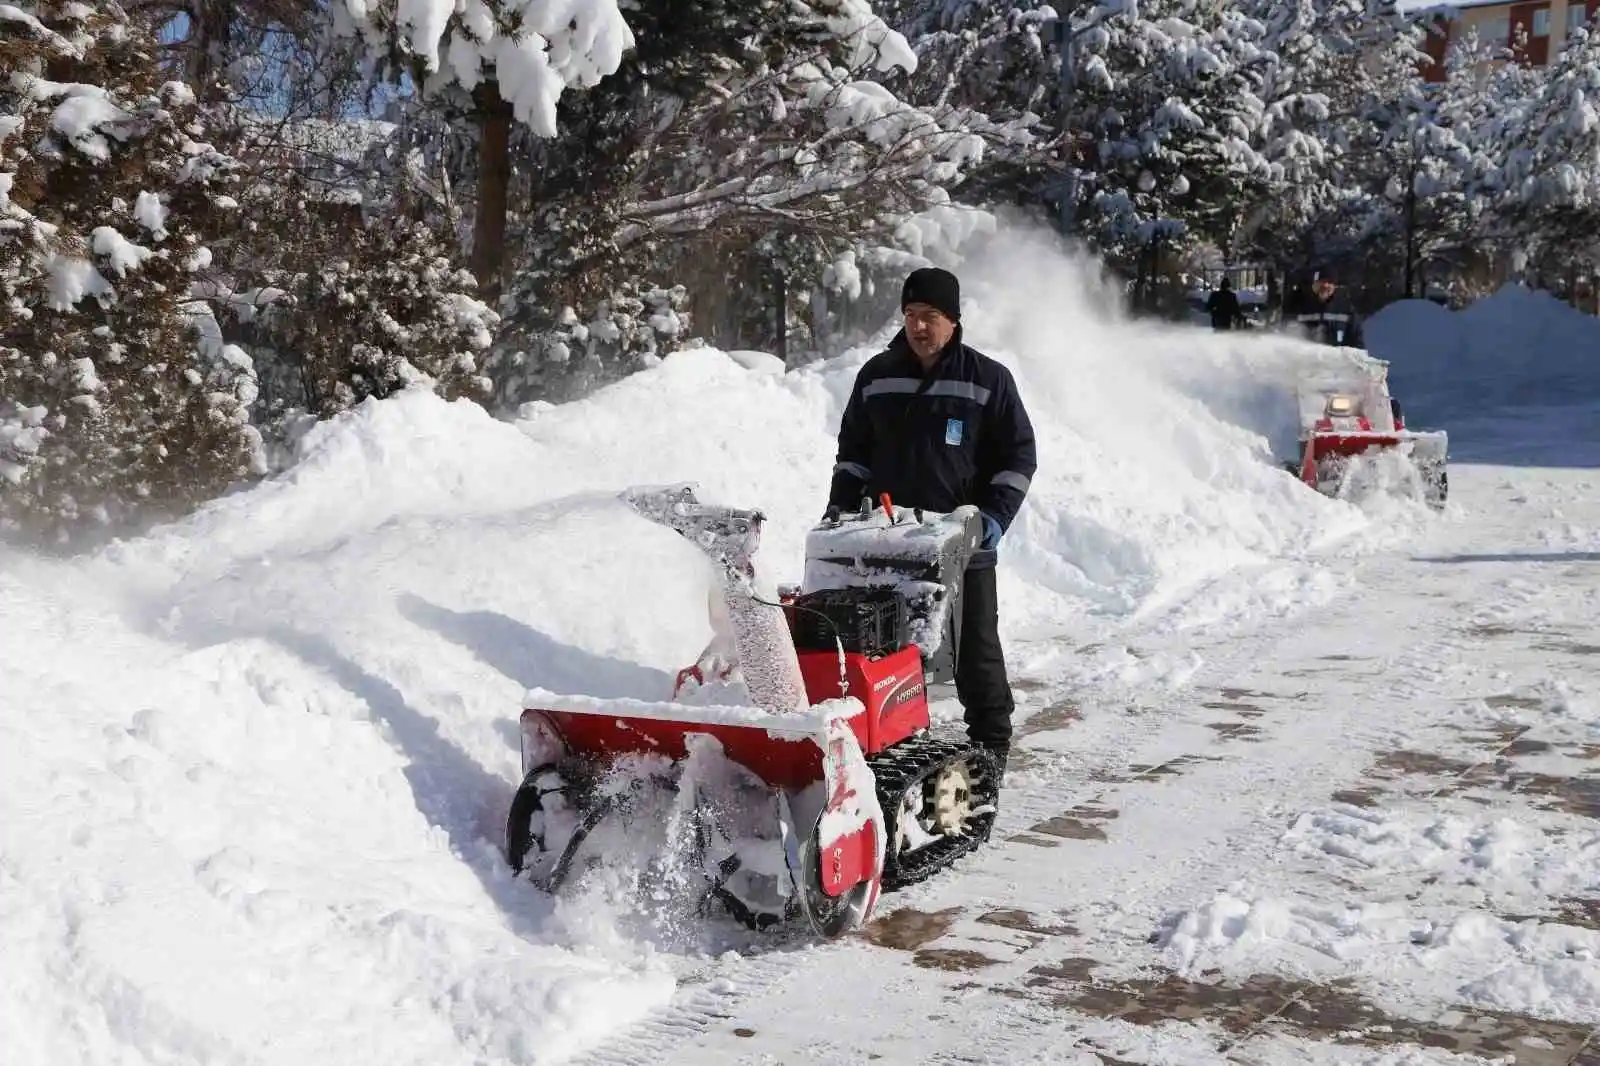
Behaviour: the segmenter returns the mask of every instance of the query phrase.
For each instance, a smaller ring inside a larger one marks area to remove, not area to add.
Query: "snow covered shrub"
[[[301,361],[308,410],[322,418],[338,413],[369,397],[384,398],[412,384],[427,381],[446,400],[463,397],[485,402],[491,385],[480,371],[479,354],[489,347],[499,316],[476,296],[473,275],[452,265],[445,243],[426,225],[401,219],[353,226],[337,258],[322,267],[282,281],[292,296],[288,306],[279,306],[288,331],[282,345]]]
[[[154,30],[113,3],[21,3],[0,7],[0,213],[0,528],[71,546],[117,526],[176,516],[259,469],[259,439],[247,420],[256,387],[250,362],[239,349],[222,343],[208,312],[191,299],[191,284],[211,260],[204,238],[231,225],[233,162],[206,143],[193,95],[183,84],[164,80]]]
[[[507,411],[535,398],[556,403],[578,398],[633,372],[656,364],[687,337],[687,290],[681,285],[666,288],[630,280],[594,303],[582,317],[572,305],[563,306],[552,320],[527,335],[522,347],[503,347],[489,359],[486,370],[494,380],[496,406]]]

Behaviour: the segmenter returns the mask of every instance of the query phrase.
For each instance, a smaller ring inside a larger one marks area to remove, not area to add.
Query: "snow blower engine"
[[[702,913],[717,905],[752,929],[766,929],[802,916],[817,934],[831,939],[868,921],[881,893],[921,881],[979,847],[992,830],[1000,775],[994,757],[978,745],[931,736],[927,686],[953,678],[958,649],[964,572],[982,537],[981,518],[974,507],[939,515],[898,507],[886,496],[843,515],[834,510],[808,532],[802,583],[770,591],[752,562],[765,518],[760,512],[700,503],[691,484],[628,490],[621,497],[637,514],[678,532],[712,559],[716,581],[711,603],[712,640],[695,664],[678,672],[671,692],[602,697],[529,691],[521,718],[523,782],[513,798],[506,827],[506,853],[513,869],[552,893],[612,858],[648,849],[642,888],[688,895]]]

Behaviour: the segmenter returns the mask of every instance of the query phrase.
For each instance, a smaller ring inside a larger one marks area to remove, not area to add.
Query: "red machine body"
[[[687,736],[707,734],[719,742],[730,759],[744,766],[773,788],[801,789],[821,778],[822,753],[809,730],[786,737],[769,727],[756,728],[742,724],[635,716],[603,715],[584,710],[549,708],[527,708],[522,715],[525,732],[532,724],[529,719],[541,718],[549,724],[565,750],[580,752],[589,758],[609,765],[624,755],[652,755],[676,761],[688,757]]]
[[[684,796],[711,893],[751,928],[763,928],[799,909],[819,934],[835,937],[869,919],[881,890],[929,876],[986,840],[999,780],[992,756],[966,743],[932,738],[927,686],[948,667],[910,636],[938,632],[946,656],[959,642],[940,626],[959,615],[957,581],[982,532],[975,509],[950,516],[914,514],[882,500],[882,517],[867,512],[815,528],[808,542],[807,573],[821,592],[785,591],[776,605],[753,591],[749,563],[762,515],[698,502],[688,486],[632,490],[624,497],[640,514],[683,534],[712,556],[723,572],[722,618],[713,608],[713,640],[694,665],[679,671],[671,694],[602,698],[534,690],[521,713],[523,780],[508,811],[506,851],[512,866],[552,892],[565,882],[579,848],[601,821],[624,812],[640,790],[664,790]],[[917,599],[881,592],[903,577],[917,583]],[[738,680],[733,703],[719,703],[718,683]],[[772,831],[751,830],[744,816],[764,814]],[[868,571],[869,588],[853,579]]]
[[[1322,368],[1308,375],[1296,391],[1300,418],[1299,454],[1282,464],[1308,486],[1326,494],[1339,494],[1360,457],[1376,457],[1386,453],[1398,454],[1414,470],[1425,502],[1433,508],[1443,507],[1448,493],[1448,436],[1443,430],[1421,431],[1408,428],[1397,401],[1389,393],[1386,362],[1343,350],[1338,354],[1343,365]]]
[[[1364,454],[1370,449],[1385,449],[1399,447],[1403,438],[1400,431],[1390,433],[1359,429],[1336,429],[1319,423],[1314,431],[1307,436],[1304,444],[1300,472],[1301,480],[1315,489],[1319,484],[1319,464],[1331,459],[1348,459]]]
[[[849,778],[830,776],[824,762],[842,754],[819,747],[813,729],[792,728],[789,736],[777,722],[752,725],[702,720],[613,715],[547,707],[525,709],[521,718],[525,738],[545,728],[562,750],[580,752],[607,765],[626,755],[653,755],[676,761],[688,756],[687,737],[700,733],[718,740],[728,758],[748,769],[770,787],[798,792],[820,781],[828,781],[827,809],[840,809],[853,799]],[[913,644],[878,659],[847,651],[842,684],[838,653],[804,652],[798,656],[808,695],[814,706],[847,695],[856,698],[864,709],[846,720],[863,754],[871,756],[928,728],[930,716],[920,650]],[[858,884],[874,879],[878,862],[873,825],[866,825],[833,841],[821,871],[821,889],[836,898]]]
[[[866,710],[849,721],[864,754],[872,756],[930,726],[930,718],[921,652],[916,645],[911,645],[876,659],[852,652],[844,653],[844,689],[864,705]],[[799,662],[809,699],[814,704],[841,697],[840,659],[836,653],[810,651],[799,653]]]

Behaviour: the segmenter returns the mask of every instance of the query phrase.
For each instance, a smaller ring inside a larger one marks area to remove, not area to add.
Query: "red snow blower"
[[[695,664],[679,672],[674,690],[655,699],[528,693],[521,719],[523,781],[507,815],[506,852],[511,867],[546,891],[555,892],[584,870],[644,845],[652,852],[652,887],[691,895],[701,911],[717,905],[751,929],[769,929],[802,915],[819,936],[836,937],[868,921],[880,894],[923,880],[979,847],[993,827],[999,765],[983,747],[931,736],[927,686],[953,678],[959,639],[963,574],[981,539],[981,519],[974,507],[940,515],[896,507],[887,497],[852,514],[831,514],[808,532],[803,583],[763,596],[753,560],[764,518],[760,512],[700,503],[691,484],[628,490],[621,498],[639,514],[680,533],[712,558],[720,586],[712,600],[713,639]]]
[[[1426,505],[1442,510],[1448,497],[1448,434],[1442,430],[1419,431],[1407,428],[1388,386],[1388,363],[1353,350],[1344,350],[1344,363],[1307,372],[1298,384],[1297,393],[1300,421],[1297,458],[1283,461],[1283,466],[1307,485],[1329,496],[1343,494],[1358,460],[1392,452],[1402,457],[1406,468],[1413,471]]]

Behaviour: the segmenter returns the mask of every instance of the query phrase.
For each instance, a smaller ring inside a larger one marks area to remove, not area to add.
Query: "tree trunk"
[[[189,82],[202,102],[218,101],[222,95],[221,84],[225,69],[236,5],[215,0],[203,0],[193,6],[189,63]]]
[[[775,353],[788,367],[787,324],[787,277],[781,267],[774,270],[774,291],[776,310],[774,323],[775,335]]]
[[[474,223],[473,244],[470,267],[479,285],[479,297],[492,305],[501,293],[506,231],[508,191],[510,174],[509,147],[512,117],[511,107],[499,94],[497,83],[491,81],[479,85],[473,92],[480,129],[478,200]]]
[[[1417,198],[1416,193],[1416,178],[1418,169],[1414,160],[1410,168],[1405,207],[1405,254],[1404,299],[1413,299],[1415,263]]]

